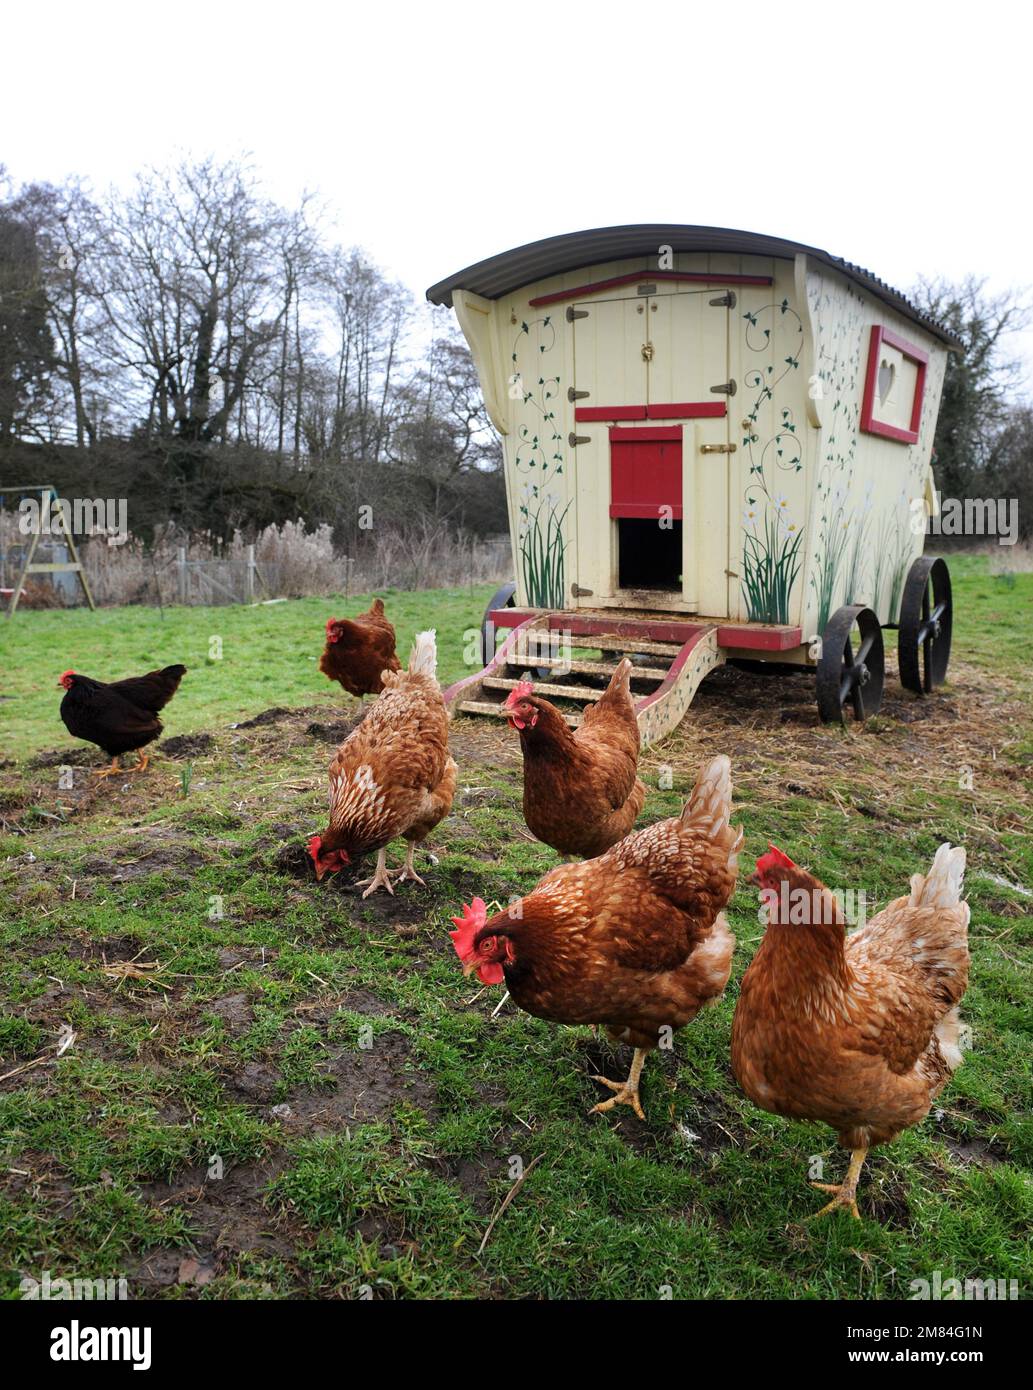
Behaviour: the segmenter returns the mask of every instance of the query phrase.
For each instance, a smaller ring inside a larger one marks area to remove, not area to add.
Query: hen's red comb
[[[63,681],[68,677],[73,676],[75,673],[74,669],[69,669],[62,673],[61,677],[58,680]]]
[[[470,905],[463,904],[463,917],[452,917],[457,930],[449,933],[458,956],[465,962],[473,952],[473,944],[476,933],[485,923],[487,914],[485,900],[475,896]]]
[[[772,844],[769,843],[769,851],[756,860],[756,872],[762,877],[777,869],[796,868],[794,862],[783,852]]]
[[[507,698],[504,705],[505,708],[513,708],[521,700],[532,694],[534,689],[533,684],[527,680],[520,680],[510,693]]]
[[[321,837],[317,834],[313,834],[308,841],[308,852],[311,858],[316,862],[321,846]]]
[[[331,617],[327,620],[326,627],[326,634],[328,637],[331,633],[331,630],[335,627],[337,620]]]

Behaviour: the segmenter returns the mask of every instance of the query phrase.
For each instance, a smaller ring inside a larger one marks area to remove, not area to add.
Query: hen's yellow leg
[[[118,774],[121,770],[119,757],[115,755],[112,759],[110,766],[100,771],[94,770],[93,775],[100,779],[105,778],[109,776]]]
[[[609,1110],[617,1104],[625,1104],[631,1106],[640,1119],[645,1119],[639,1097],[639,1083],[641,1073],[647,1053],[647,1049],[635,1048],[631,1069],[627,1081],[619,1083],[597,1074],[593,1078],[616,1093],[613,1097],[594,1106],[589,1113],[601,1113]]]
[[[402,869],[396,872],[396,881],[400,883],[409,879],[425,887],[425,882],[417,873],[414,866],[414,860],[415,844],[411,840],[407,845],[407,849],[405,863]]]
[[[147,769],[149,762],[149,756],[140,751],[138,764],[128,770],[133,773],[143,773]]]
[[[362,894],[363,900],[379,888],[384,887],[393,896],[393,890],[386,866],[386,848],[382,848],[378,854],[375,871],[372,877],[358,881],[357,886],[369,885]]]
[[[811,1219],[844,1207],[849,1209],[854,1218],[860,1220],[860,1215],[856,1201],[856,1189],[859,1175],[867,1153],[867,1148],[860,1148],[852,1151],[847,1174],[842,1184],[838,1185],[811,1182],[812,1187],[835,1194],[832,1201],[813,1215]]]

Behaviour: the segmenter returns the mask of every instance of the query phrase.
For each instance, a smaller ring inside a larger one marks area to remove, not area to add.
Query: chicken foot
[[[142,773],[146,771],[149,763],[149,756],[141,751],[139,755],[139,762],[128,770],[132,773]]]
[[[808,1219],[812,1219],[840,1208],[848,1208],[855,1219],[860,1220],[860,1215],[856,1201],[856,1189],[859,1175],[867,1153],[867,1147],[852,1150],[848,1172],[842,1184],[828,1184],[812,1181],[810,1185],[817,1189],[835,1194],[832,1201]]]
[[[589,1113],[602,1113],[619,1104],[630,1105],[640,1119],[645,1120],[639,1097],[639,1080],[648,1049],[635,1048],[631,1069],[627,1081],[622,1083],[615,1082],[601,1075],[594,1075],[592,1079],[604,1085],[616,1093],[611,1099],[597,1103]]]
[[[120,773],[121,769],[120,758],[116,756],[112,758],[110,766],[101,770],[94,770],[93,775],[99,779],[102,779]]]
[[[405,863],[402,869],[395,872],[396,882],[400,883],[409,880],[424,886],[425,882],[417,873],[414,866],[415,843],[411,841],[407,845],[407,850]]]
[[[382,848],[378,854],[375,871],[372,877],[357,881],[357,886],[369,885],[362,894],[363,900],[379,888],[384,887],[392,896],[394,891],[391,882],[390,876],[386,867],[386,848]]]

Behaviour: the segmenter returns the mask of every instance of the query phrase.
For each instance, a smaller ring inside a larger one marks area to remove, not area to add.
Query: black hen
[[[106,684],[68,670],[62,676],[58,684],[67,691],[60,705],[61,718],[71,735],[98,744],[112,760],[111,766],[99,775],[105,776],[119,771],[119,755],[132,750],[141,749],[160,735],[163,727],[157,714],[173,697],[187,668],[182,665],[173,665],[139,676]],[[139,763],[131,771],[144,771],[148,763],[148,757],[141,753]]]

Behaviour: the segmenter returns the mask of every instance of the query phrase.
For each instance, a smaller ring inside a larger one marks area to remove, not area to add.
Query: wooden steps
[[[484,670],[457,683],[443,693],[451,713],[501,718],[505,699],[524,679],[530,679],[536,693],[553,701],[569,726],[577,728],[582,722],[584,708],[600,700],[622,656],[632,656],[633,697],[644,746],[654,743],[679,724],[701,679],[725,660],[717,642],[715,622],[686,625],[686,642],[653,640],[647,621],[640,622],[637,636],[628,618],[619,618],[620,632],[566,633],[559,625],[551,626],[562,615],[539,611],[530,613],[512,629]]]
[[[472,714],[487,715],[497,718],[501,717],[501,704],[473,699],[460,701],[454,706],[455,712]],[[562,709],[561,713],[570,727],[576,727],[580,725],[582,716]]]
[[[571,637],[571,646],[578,649],[650,654],[674,658],[682,650],[678,643],[664,643],[641,639],[603,635],[584,635],[578,634]]]
[[[536,693],[544,695],[549,699],[561,698],[582,701],[597,701],[602,697],[605,688],[586,686],[572,686],[562,685],[549,681],[533,682]],[[485,688],[512,691],[522,682],[516,679],[493,676],[486,676],[482,683]]]
[[[565,673],[590,675],[604,677],[608,682],[616,668],[616,664],[575,659],[569,661],[559,657],[542,657],[526,652],[517,654],[507,659],[506,665],[515,669],[548,670],[563,668]],[[631,676],[632,681],[639,680],[661,681],[666,678],[667,668],[633,665]]]

